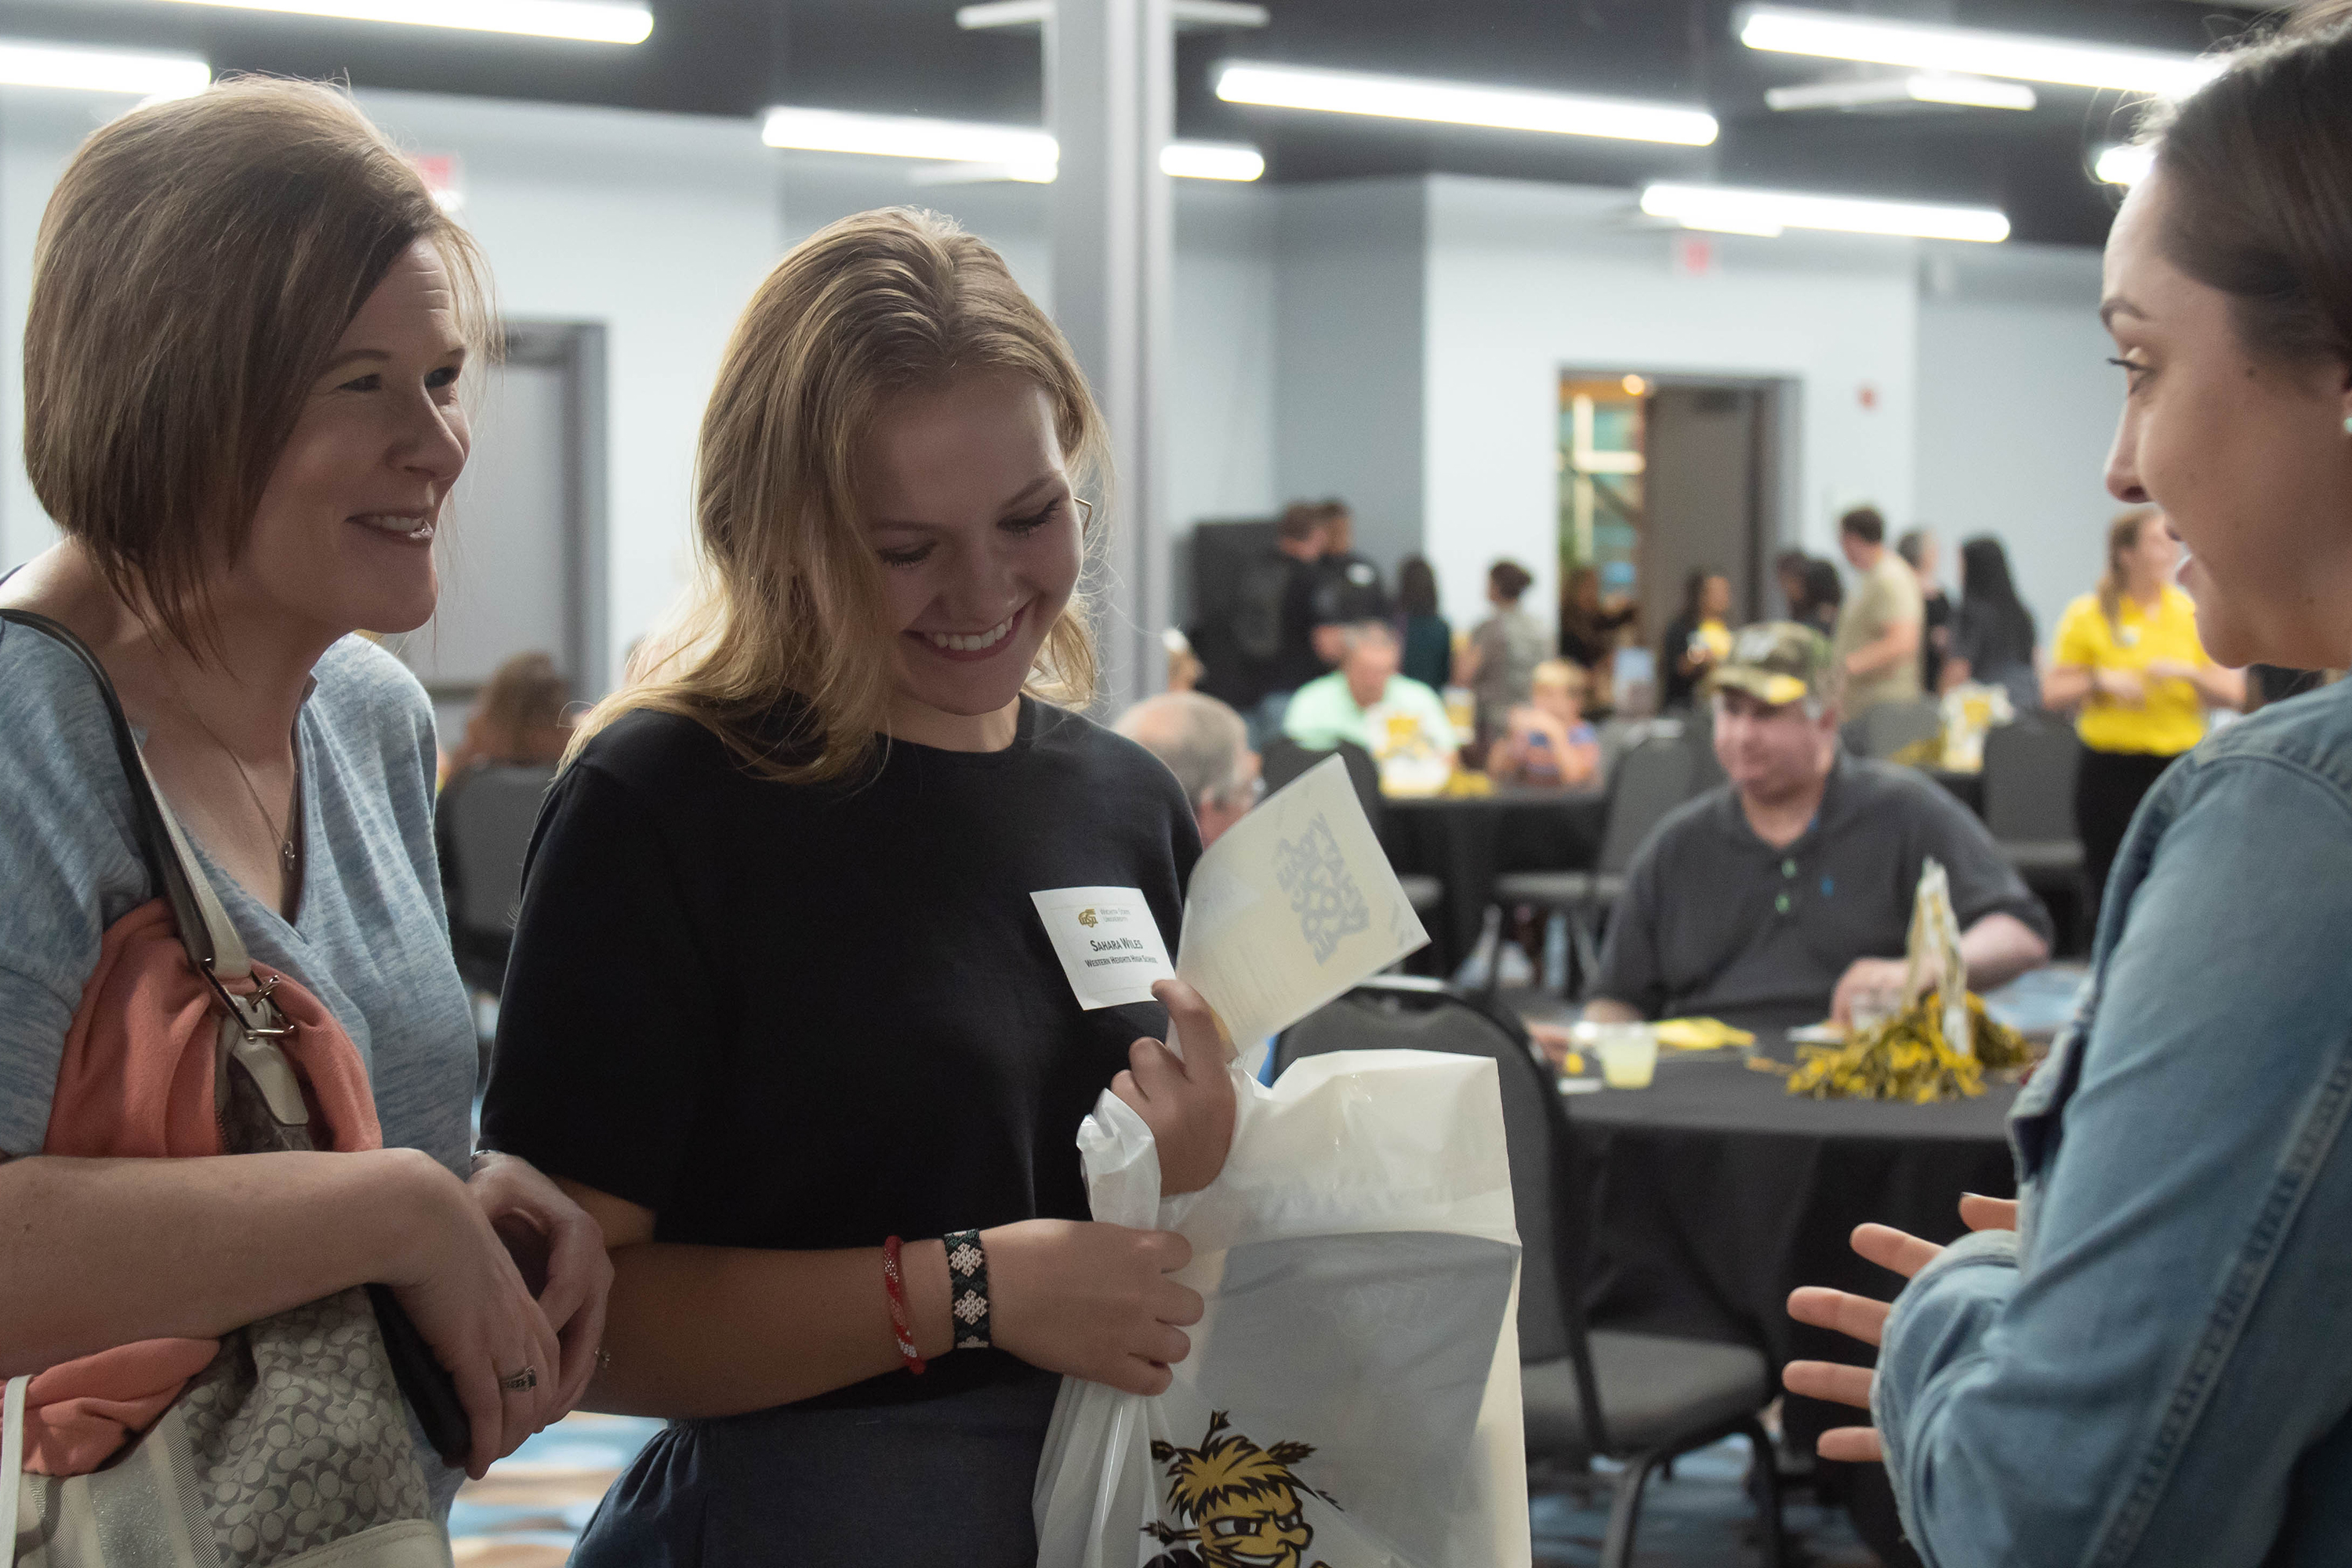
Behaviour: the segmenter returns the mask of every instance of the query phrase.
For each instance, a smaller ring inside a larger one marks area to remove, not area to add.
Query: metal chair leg
[[[1755,1469],[1760,1482],[1766,1537],[1766,1562],[1769,1568],[1788,1568],[1789,1553],[1783,1521],[1781,1486],[1777,1455],[1770,1438],[1757,1421],[1751,1418],[1741,1423],[1739,1432],[1750,1444]]]
[[[1586,910],[1580,906],[1569,910],[1570,937],[1577,972],[1576,990],[1570,999],[1581,1002],[1590,996],[1600,972],[1600,963],[1596,942]]]
[[[1631,1568],[1642,1491],[1651,1470],[1660,1462],[1658,1455],[1643,1454],[1630,1458],[1619,1473],[1613,1493],[1609,1521],[1599,1560],[1599,1568]]]

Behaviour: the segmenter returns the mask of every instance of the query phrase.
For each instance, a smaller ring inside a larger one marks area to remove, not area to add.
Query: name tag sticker
[[[1079,887],[1032,892],[1032,897],[1082,1010],[1154,1001],[1150,986],[1175,974],[1153,914],[1139,889],[1109,887]]]

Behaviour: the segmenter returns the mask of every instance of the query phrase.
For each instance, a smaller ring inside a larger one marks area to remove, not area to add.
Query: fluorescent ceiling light
[[[646,5],[599,0],[176,0],[184,3],[343,20],[404,24],[620,44],[641,43],[652,31],[653,16]]]
[[[56,46],[16,40],[0,40],[0,84],[118,92],[155,99],[187,97],[205,89],[212,74],[205,60],[187,56],[145,54]]]
[[[1257,147],[1241,144],[1171,141],[1162,148],[1160,163],[1163,172],[1171,176],[1247,182],[1262,177],[1265,163]]]
[[[1005,179],[1047,184],[1054,179],[1059,153],[1055,139],[1045,131],[995,123],[969,122],[779,106],[766,111],[761,140],[771,147],[911,158],[973,167],[965,170],[932,169],[918,173],[919,184],[971,183]],[[1239,144],[1176,141],[1162,147],[1160,166],[1171,176],[1242,181],[1256,180],[1264,174],[1264,159],[1256,148]]]
[[[1265,6],[1239,0],[1171,0],[1171,17],[1179,31],[1264,27],[1270,19]],[[982,0],[961,6],[955,14],[959,26],[967,30],[1040,26],[1054,16],[1055,0]]]
[[[2031,111],[2038,103],[2032,89],[2022,83],[1975,76],[1922,72],[1904,75],[1769,88],[1766,94],[1767,105],[1776,112],[1823,109],[1845,110],[1906,107],[1919,102]]]
[[[2084,87],[2177,96],[2200,85],[2221,68],[2220,60],[2186,54],[2131,48],[2054,38],[1760,5],[1748,12],[1740,35],[1742,43],[1756,49]]]
[[[2008,219],[1997,209],[1738,188],[1657,184],[1643,191],[1640,208],[1647,215],[1675,219],[1685,226],[1748,234],[1775,235],[1789,227],[1985,242],[2003,241],[2009,234]]]
[[[934,160],[1012,164],[1052,164],[1058,155],[1055,139],[1045,131],[1000,124],[959,121],[806,108],[777,107],[766,111],[761,138],[768,146]]]
[[[2107,147],[2099,153],[2095,163],[2095,173],[2099,180],[2105,183],[2128,186],[2146,177],[2154,163],[2155,149],[2152,144],[2129,143]]]
[[[1703,110],[1675,105],[1239,61],[1224,64],[1216,80],[1217,95],[1225,101],[1507,129],[1705,146],[1714,142],[1717,129],[1715,118]]]

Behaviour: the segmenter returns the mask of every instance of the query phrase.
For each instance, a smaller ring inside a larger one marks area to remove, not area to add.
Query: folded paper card
[[[1344,763],[1335,753],[1276,793],[1218,838],[1193,869],[1183,919],[1175,973],[1201,992],[1237,1042],[1270,1037],[1424,944],[1428,940],[1358,799]]]

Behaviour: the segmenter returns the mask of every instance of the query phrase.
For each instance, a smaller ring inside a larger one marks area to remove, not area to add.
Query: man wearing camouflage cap
[[[1916,770],[1848,756],[1840,749],[1837,678],[1830,643],[1813,629],[1783,621],[1746,627],[1710,679],[1716,753],[1729,781],[1668,815],[1638,851],[1615,909],[1587,1018],[1601,1022],[1708,1015],[1745,1027],[1780,1028],[1849,1015],[1855,996],[1899,991],[1912,904],[1924,861],[1932,857],[1948,869],[1972,989],[1986,991],[2048,961],[2051,928],[2047,913],[2005,861],[1981,824],[1947,792]]]

